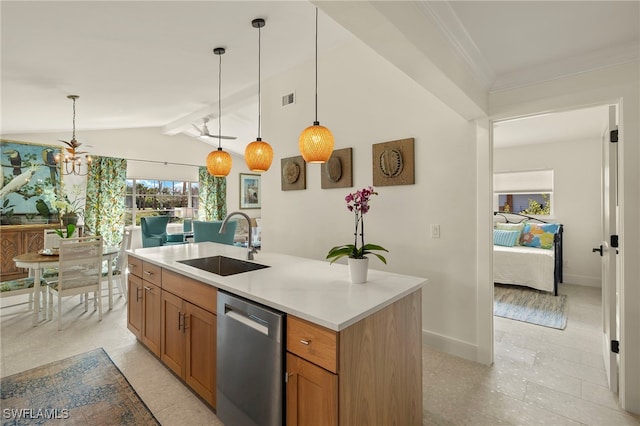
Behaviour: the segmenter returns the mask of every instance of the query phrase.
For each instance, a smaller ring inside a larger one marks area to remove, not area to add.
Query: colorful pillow
[[[509,223],[497,222],[495,228],[499,230],[516,231],[518,232],[518,237],[516,241],[515,245],[521,245],[521,241],[522,233],[524,229],[525,225],[525,223]]]
[[[524,228],[522,238],[522,245],[532,247],[547,249],[553,249],[554,236],[558,231],[560,227],[560,224],[545,224],[527,223]]]
[[[516,243],[516,241],[520,235],[519,231],[514,231],[502,230],[494,229],[493,234],[494,241],[494,245],[504,246],[509,247],[513,247]]]

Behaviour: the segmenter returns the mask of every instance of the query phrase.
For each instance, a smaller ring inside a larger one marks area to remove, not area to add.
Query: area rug
[[[59,423],[85,425],[159,425],[156,419],[103,349],[98,349],[48,364],[0,379],[0,394],[2,409],[2,425],[18,425]]]
[[[494,289],[494,315],[520,321],[557,329],[565,329],[567,324],[566,301],[566,295],[553,296],[552,294],[529,288],[516,286],[507,286],[495,284]]]

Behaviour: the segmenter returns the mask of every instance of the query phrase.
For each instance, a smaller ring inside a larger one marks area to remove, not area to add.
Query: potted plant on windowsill
[[[380,245],[372,244],[365,244],[364,231],[364,216],[370,209],[369,202],[371,197],[378,194],[371,186],[353,193],[348,194],[345,198],[348,210],[354,213],[355,217],[355,221],[354,244],[349,244],[336,246],[329,250],[326,258],[331,260],[330,264],[347,255],[349,268],[350,278],[352,283],[366,283],[368,267],[368,259],[367,254],[372,254],[386,264],[386,258],[375,251],[380,251],[389,252]],[[358,245],[358,236],[360,236],[360,245]]]

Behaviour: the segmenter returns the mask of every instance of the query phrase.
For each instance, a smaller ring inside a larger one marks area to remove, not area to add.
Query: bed
[[[494,212],[494,244],[493,273],[494,283],[524,286],[552,293],[557,296],[558,292],[558,284],[563,280],[563,255],[562,246],[563,224],[551,223],[532,217],[516,213]]]

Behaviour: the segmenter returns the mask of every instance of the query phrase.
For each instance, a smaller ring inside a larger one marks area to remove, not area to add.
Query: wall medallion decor
[[[327,162],[321,166],[321,188],[323,189],[352,187],[352,148],[343,148],[345,149],[334,150],[331,156]]]
[[[281,159],[281,188],[283,191],[292,190],[301,190],[306,189],[306,164],[302,156],[295,156]]]
[[[400,140],[385,142],[372,145],[373,151],[372,158],[373,180],[373,186],[407,185],[415,183],[414,139],[415,138],[409,138]]]
[[[61,148],[57,146],[30,144],[7,140],[1,140],[0,161],[2,172],[2,185],[0,185],[0,202],[1,212],[0,216],[3,224],[42,223],[57,222],[58,218],[51,203],[52,196],[59,191],[61,183],[60,165],[55,161],[56,156],[61,156]]]

